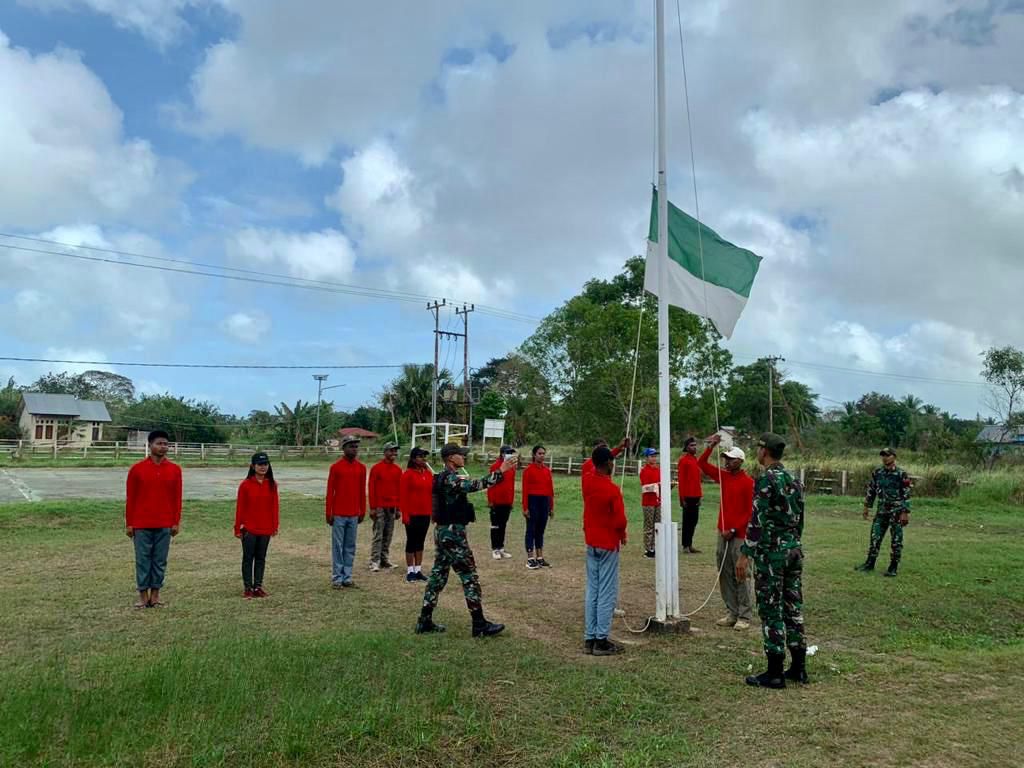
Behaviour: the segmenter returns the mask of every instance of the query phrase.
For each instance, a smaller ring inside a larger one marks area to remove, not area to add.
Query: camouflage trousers
[[[423,607],[424,611],[432,611],[436,606],[440,595],[448,581],[450,570],[454,570],[462,583],[466,604],[471,612],[481,609],[482,594],[473,554],[468,542],[464,525],[436,525],[434,534],[436,549],[435,560],[424,594]]]
[[[649,552],[655,550],[655,524],[660,522],[661,514],[660,507],[654,506],[643,506],[644,524],[643,528],[644,546],[645,550]]]
[[[754,561],[755,571],[755,587],[758,612],[761,619],[765,653],[770,654],[784,654],[786,647],[799,649],[806,648],[802,610],[802,552],[799,547],[794,549],[772,552]]]
[[[873,562],[877,558],[887,530],[891,535],[891,563],[899,564],[902,555],[904,534],[903,530],[904,526],[899,523],[900,511],[883,511],[875,514],[871,529],[868,559]]]

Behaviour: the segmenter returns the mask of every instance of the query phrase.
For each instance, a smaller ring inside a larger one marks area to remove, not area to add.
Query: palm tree
[[[907,408],[910,412],[915,414],[919,412],[924,404],[923,400],[911,394],[908,394],[900,401],[903,406]]]
[[[316,411],[316,405],[298,400],[293,408],[282,402],[274,408],[280,420],[279,429],[291,440],[293,445],[302,446],[306,435],[313,435]]]
[[[433,392],[433,366],[429,364],[420,365],[414,364],[404,364],[401,373],[378,398],[385,408],[392,407],[396,421],[401,422],[402,426],[411,428],[413,423],[426,423],[430,421]],[[451,375],[446,369],[439,372],[437,387],[441,391],[451,386]]]

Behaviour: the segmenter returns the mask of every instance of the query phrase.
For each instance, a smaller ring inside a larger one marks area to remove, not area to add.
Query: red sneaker
[[[259,598],[264,598],[269,597],[269,593],[268,593],[261,587],[256,587],[253,591],[253,596]]]
[[[246,599],[251,599],[257,596],[254,590],[250,589],[245,589],[243,597]]]

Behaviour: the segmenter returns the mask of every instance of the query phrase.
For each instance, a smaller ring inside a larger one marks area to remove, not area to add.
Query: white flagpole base
[[[656,555],[656,620],[663,621],[680,617],[678,565],[677,526],[673,521],[655,523]]]

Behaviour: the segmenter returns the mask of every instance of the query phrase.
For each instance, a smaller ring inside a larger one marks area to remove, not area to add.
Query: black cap
[[[414,447],[410,452],[410,458],[415,458],[420,457],[429,456],[430,452],[423,448],[418,447]]]
[[[509,445],[501,445],[499,452],[502,455],[512,454],[516,453],[516,449]]]
[[[611,450],[606,445],[602,445],[595,448],[592,453],[591,459],[594,464],[599,466],[604,465],[614,458],[614,455]]]
[[[771,432],[767,432],[762,434],[758,442],[758,447],[763,447],[773,452],[778,452],[783,450],[786,446],[786,441],[779,435]]]
[[[457,454],[468,455],[469,449],[455,443],[449,443],[441,448],[441,458],[446,459]]]
[[[251,464],[255,465],[262,464],[269,464],[270,462],[268,454],[261,451],[254,454],[251,460]]]
[[[692,436],[688,436],[684,442],[684,447],[698,442],[696,438]]]
[[[879,454],[881,456],[895,456],[896,454],[895,450],[891,448],[887,447],[881,450]]]

